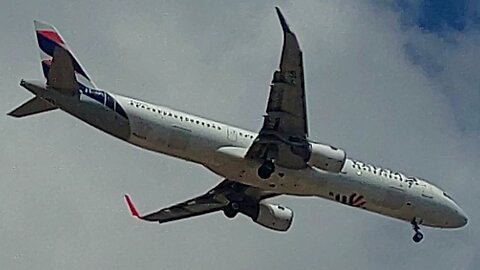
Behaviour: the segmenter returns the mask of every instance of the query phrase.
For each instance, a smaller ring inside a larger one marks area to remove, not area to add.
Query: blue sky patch
[[[415,25],[425,31],[438,33],[440,34],[446,31],[463,31],[469,26],[478,28],[480,25],[480,5],[473,1],[465,0],[436,0],[415,1],[407,0],[401,0],[396,2],[396,6],[402,11],[402,22],[408,25]]]

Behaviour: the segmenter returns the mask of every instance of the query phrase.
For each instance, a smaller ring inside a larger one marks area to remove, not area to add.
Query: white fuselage
[[[130,119],[131,135],[128,142],[146,149],[201,164],[217,174],[228,179],[283,194],[303,196],[316,196],[332,200],[410,222],[415,219],[419,224],[437,227],[457,227],[465,225],[466,219],[460,208],[437,187],[425,181],[356,161],[347,159],[341,173],[332,173],[312,167],[296,170],[278,167],[273,175],[267,180],[260,179],[256,172],[261,163],[243,158],[257,134],[253,132],[175,110],[116,95],[117,102],[121,103]]]
[[[459,206],[444,192],[428,182],[347,158],[340,173],[332,173],[311,166],[298,170],[276,166],[275,173],[266,180],[259,178],[256,172],[261,164],[257,161],[244,158],[247,151],[257,135],[253,132],[168,108],[99,90],[96,97],[90,88],[76,96],[67,96],[46,87],[44,83],[22,81],[22,86],[70,114],[109,134],[145,149],[177,157],[189,161],[201,164],[222,177],[276,193],[301,196],[316,196],[320,197],[406,221],[433,227],[453,228],[465,226],[467,218]]]

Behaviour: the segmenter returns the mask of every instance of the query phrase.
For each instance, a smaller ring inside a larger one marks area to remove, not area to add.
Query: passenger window
[[[174,118],[178,118],[178,116],[176,115],[174,115]]]
[[[207,127],[210,127],[210,124],[207,124]]]
[[[172,113],[169,113],[168,116],[172,116]]]
[[[152,112],[156,112],[157,111],[153,108],[152,107]]]
[[[186,119],[184,120],[189,121],[189,118],[187,117],[184,118]]]
[[[218,127],[218,130],[221,130],[221,127]]]
[[[194,123],[194,119],[190,119],[190,122]]]
[[[199,124],[200,123],[197,119],[196,122],[196,124]]]

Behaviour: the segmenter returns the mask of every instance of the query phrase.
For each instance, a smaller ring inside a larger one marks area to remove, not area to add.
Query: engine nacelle
[[[292,223],[293,219],[293,211],[286,207],[280,205],[267,203],[268,202],[259,202],[258,214],[256,217],[252,217],[252,220],[258,224],[273,230],[280,231],[287,231],[290,227]]]
[[[340,172],[343,167],[345,163],[346,157],[346,153],[341,149],[336,148],[332,146],[323,144],[315,143],[311,143],[311,153],[310,158],[308,162],[309,165],[323,170],[336,173]]]

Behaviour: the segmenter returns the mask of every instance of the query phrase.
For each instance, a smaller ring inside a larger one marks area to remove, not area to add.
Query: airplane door
[[[135,117],[133,117],[131,118],[132,126],[132,134],[136,137],[146,141],[150,134],[151,130],[150,126],[140,119]]]
[[[230,141],[236,141],[237,139],[237,134],[235,130],[230,128],[228,128],[227,132],[227,136]]]
[[[442,219],[443,217],[443,213],[441,209],[435,206],[434,201],[435,192],[430,184],[426,184],[420,183],[422,184],[419,184],[422,190],[421,192],[421,196],[426,199],[420,200],[423,204],[427,206],[424,214],[434,219]]]

